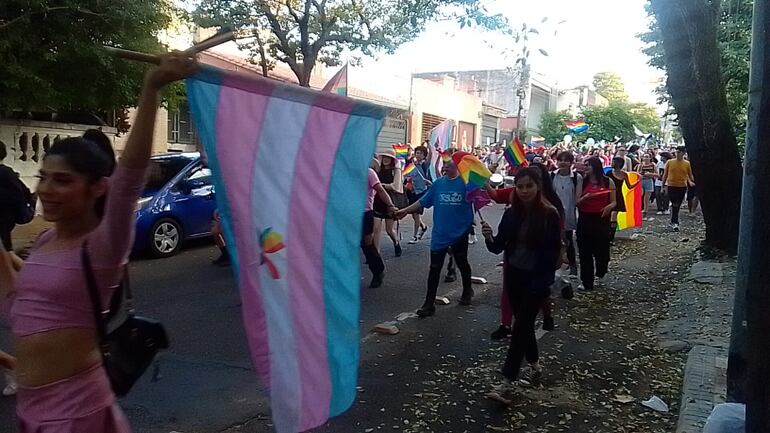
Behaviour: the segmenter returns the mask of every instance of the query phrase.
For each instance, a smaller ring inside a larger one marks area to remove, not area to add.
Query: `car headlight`
[[[144,197],[146,198],[142,198],[138,199],[136,204],[135,211],[138,211],[145,207],[152,199],[152,197]]]

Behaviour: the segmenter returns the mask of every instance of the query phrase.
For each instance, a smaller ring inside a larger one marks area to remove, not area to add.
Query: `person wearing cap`
[[[457,168],[452,162],[445,162],[444,167],[446,174],[436,180],[426,194],[418,201],[411,205],[396,212],[396,218],[399,219],[420,209],[434,207],[433,216],[434,224],[432,230],[430,253],[430,264],[427,293],[424,304],[417,312],[418,316],[425,317],[432,316],[435,312],[435,299],[439,283],[440,275],[447,252],[451,248],[455,263],[461,274],[463,289],[460,304],[469,306],[473,297],[473,290],[471,286],[471,268],[467,258],[468,248],[468,238],[474,218],[472,205],[465,199],[466,188]],[[447,151],[452,153],[452,148]]]
[[[662,182],[665,190],[671,202],[671,219],[670,226],[673,231],[679,231],[679,214],[680,208],[687,192],[687,187],[695,184],[691,168],[690,162],[684,159],[686,151],[685,146],[679,146],[676,150],[676,158],[667,161],[664,170]]]
[[[379,167],[376,171],[381,184],[390,197],[392,202],[399,206],[405,206],[407,201],[403,188],[403,177],[401,169],[398,165],[395,152],[391,147],[377,154],[377,158],[379,163]],[[373,207],[374,215],[374,243],[379,252],[380,248],[380,243],[383,221],[385,222],[385,231],[392,241],[394,246],[395,257],[400,257],[402,252],[396,227],[396,222],[386,206],[386,202],[381,200],[378,195],[375,199]]]

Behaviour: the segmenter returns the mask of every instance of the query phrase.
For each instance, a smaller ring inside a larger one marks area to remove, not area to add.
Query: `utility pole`
[[[770,214],[770,185],[766,181],[770,168],[770,68],[767,64],[770,60],[770,0],[755,0],[753,18],[748,120],[738,253],[738,266],[736,280],[736,295],[728,372],[728,393],[731,397],[747,402],[746,433],[770,433],[770,317]]]

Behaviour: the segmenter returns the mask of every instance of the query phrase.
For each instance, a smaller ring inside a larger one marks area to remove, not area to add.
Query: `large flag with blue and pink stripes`
[[[205,68],[187,81],[187,94],[193,117],[215,178],[217,190],[217,203],[242,300],[242,314],[256,371],[270,391],[273,420],[279,433],[292,433],[308,430],[345,411],[354,402],[359,358],[359,307],[360,273],[359,248],[367,186],[367,174],[384,114],[377,106],[253,76]]]

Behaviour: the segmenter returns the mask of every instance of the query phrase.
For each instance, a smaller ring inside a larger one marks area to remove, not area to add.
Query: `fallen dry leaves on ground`
[[[503,382],[498,372],[506,353],[507,343],[491,343],[488,350],[472,355],[443,356],[442,363],[430,372],[431,379],[423,382],[421,391],[403,404],[402,424],[391,428],[410,432],[514,432],[659,433],[675,431],[684,363],[684,353],[668,353],[661,349],[656,331],[657,323],[666,319],[676,285],[684,280],[701,232],[697,225],[677,234],[666,232],[659,227],[645,230],[633,240],[619,240],[613,250],[610,279],[606,287],[587,293],[577,293],[574,300],[561,302],[556,311],[558,328],[540,339],[541,357],[546,371],[542,386],[535,388],[517,388],[510,407],[484,397],[494,386]],[[658,396],[669,405],[669,413],[656,412],[640,404],[653,396]]]

